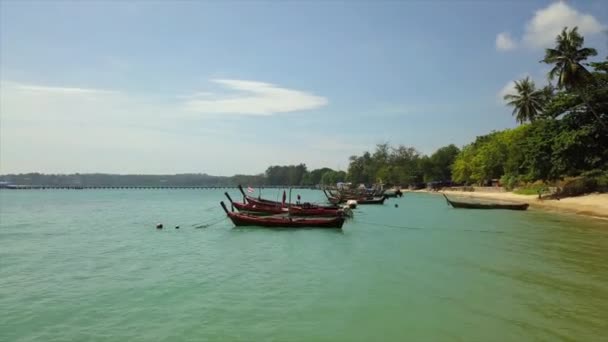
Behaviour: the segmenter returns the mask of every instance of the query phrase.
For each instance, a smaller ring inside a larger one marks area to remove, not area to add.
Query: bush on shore
[[[569,178],[565,179],[563,184],[559,192],[559,197],[565,197],[578,196],[596,192],[605,193],[603,192],[608,192],[608,172],[599,170],[593,170],[585,173],[578,177]]]

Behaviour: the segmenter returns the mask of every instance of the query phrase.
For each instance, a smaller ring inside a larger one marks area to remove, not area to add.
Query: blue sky
[[[0,173],[37,171],[59,173],[78,172],[157,173],[203,172],[218,175],[263,172],[268,165],[304,162],[311,168],[326,167],[346,169],[350,155],[373,149],[376,143],[406,144],[428,154],[447,144],[463,145],[492,130],[515,127],[515,120],[499,98],[510,89],[510,81],[529,75],[541,84],[549,67],[538,62],[562,26],[579,26],[588,46],[597,47],[601,59],[607,54],[608,5],[601,1],[453,2],[229,2],[109,1],[103,2],[1,1],[0,6]]]

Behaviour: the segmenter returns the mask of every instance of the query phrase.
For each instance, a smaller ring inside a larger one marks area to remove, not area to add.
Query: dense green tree
[[[304,177],[307,172],[306,164],[298,164],[300,165],[278,166],[272,166],[268,167],[265,173],[266,179],[268,185],[281,185],[285,186],[294,185],[298,185],[302,184]]]
[[[455,159],[452,168],[452,180],[459,183],[469,183],[473,182],[472,177],[473,172],[472,167],[472,161],[475,156],[476,150],[475,146],[471,144],[462,148],[460,152]]]
[[[452,144],[441,148],[440,148],[430,156],[428,163],[430,167],[429,170],[423,171],[425,181],[442,181],[451,180],[451,175],[452,165],[456,157],[460,152],[459,148]]]
[[[370,152],[366,152],[361,156],[351,156],[348,171],[348,181],[358,184],[361,183],[369,184],[374,182],[375,170]]]
[[[344,182],[346,179],[346,172],[342,171],[335,171],[331,170],[324,173],[321,179],[321,184],[326,186],[329,185],[334,186],[339,182]]]

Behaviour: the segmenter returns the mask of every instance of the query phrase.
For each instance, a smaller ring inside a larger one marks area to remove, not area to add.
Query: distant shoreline
[[[51,186],[46,186],[36,185],[32,186],[28,185],[13,185],[15,186],[1,187],[0,190],[10,190],[14,191],[27,190],[115,190],[119,189],[126,190],[137,190],[160,189],[172,189],[170,190],[191,189],[203,190],[212,189],[229,189],[238,188],[238,185],[212,186]],[[284,189],[288,188],[299,189],[317,189],[316,187],[310,186],[293,186],[271,185],[266,185],[264,186],[256,186],[255,189]]]
[[[560,200],[550,200],[548,199],[540,200],[534,195],[521,195],[510,192],[477,192],[455,191],[439,191],[437,192],[425,190],[417,190],[411,192],[420,192],[440,195],[445,194],[449,196],[497,200],[507,202],[529,203],[531,208],[549,211],[568,213],[608,220],[608,193],[595,193],[581,196],[564,198]]]

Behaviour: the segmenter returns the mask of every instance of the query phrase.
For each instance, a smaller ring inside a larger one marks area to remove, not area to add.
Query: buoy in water
[[[162,223],[158,223],[156,226],[157,229],[162,229],[163,228],[163,224]]]
[[[396,207],[394,208],[398,208],[398,204],[393,205]]]

